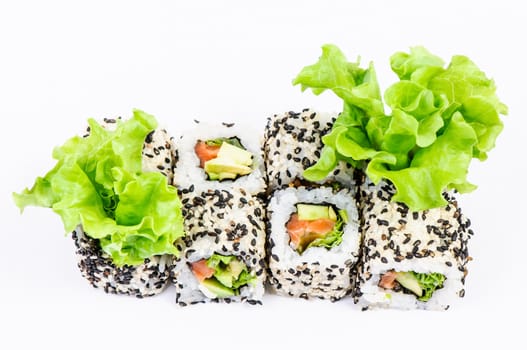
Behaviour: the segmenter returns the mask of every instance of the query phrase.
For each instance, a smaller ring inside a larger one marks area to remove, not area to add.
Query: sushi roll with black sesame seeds
[[[158,294],[164,290],[168,284],[173,260],[169,255],[153,256],[136,266],[116,266],[110,257],[101,250],[98,241],[86,235],[80,225],[73,233],[72,237],[75,243],[78,266],[82,274],[93,287],[101,289],[108,293],[129,295],[141,298]],[[176,158],[174,142],[165,129],[159,128],[147,133],[142,152],[142,172],[158,172],[164,175],[171,182],[173,178],[173,169]],[[115,130],[118,119],[105,118],[98,123],[107,130]],[[89,128],[85,136],[89,135]]]
[[[196,121],[195,127],[191,130],[185,132],[177,142],[178,153],[180,157],[175,168],[175,176],[174,181],[180,189],[194,187],[198,192],[210,189],[229,190],[236,188],[243,188],[250,194],[258,194],[264,192],[266,188],[264,165],[261,144],[261,135],[254,130],[233,123],[211,124]]]
[[[267,180],[270,192],[285,187],[296,180],[300,182],[304,181],[303,171],[319,161],[323,146],[321,138],[329,132],[337,116],[326,113],[316,112],[310,109],[304,109],[301,113],[289,112],[271,117],[268,120],[265,132],[264,143],[264,150]],[[317,182],[320,184],[325,183],[338,182],[347,186],[353,186],[353,171],[350,165],[340,161],[338,165],[324,180]]]
[[[75,243],[78,266],[84,278],[86,278],[93,287],[100,289],[107,293],[128,295],[140,298],[157,295],[165,289],[169,282],[173,259],[168,255],[153,256],[137,266],[117,266],[112,262],[111,257],[104,253],[101,249],[97,240],[90,237],[85,234],[80,225],[73,233],[72,237]]]
[[[447,206],[421,211],[410,211],[405,204],[389,201],[395,192],[393,186],[385,182],[376,185],[366,179],[361,188],[361,213],[363,240],[361,260],[357,266],[358,272],[354,289],[355,300],[363,309],[383,308],[444,310],[465,294],[464,283],[467,272],[466,265],[470,259],[467,249],[467,243],[473,232],[469,228],[470,222],[461,212],[453,195],[445,193],[445,198],[448,202]]]
[[[196,191],[194,188],[181,191],[185,224],[187,235],[177,243],[182,252],[181,256],[176,260],[173,276],[176,289],[176,302],[181,306],[205,302],[246,302],[250,304],[261,304],[264,292],[265,270],[265,206],[261,199],[248,193],[244,189]]]
[[[291,188],[275,191],[268,207],[269,224],[268,229],[268,252],[269,280],[271,288],[276,294],[305,298],[317,298],[335,301],[349,294],[352,289],[351,278],[352,269],[358,258],[360,239],[358,227],[358,214],[353,192],[349,189],[337,189],[330,187],[307,188],[303,187]]]
[[[100,122],[90,119],[86,135],[73,137],[54,151],[54,157],[59,161],[56,167],[43,178],[39,178],[32,189],[15,195],[15,200],[22,209],[29,204],[50,207],[62,217],[66,230],[72,230],[79,270],[92,286],[108,293],[129,295],[141,298],[155,295],[163,291],[169,282],[173,260],[172,256],[178,253],[173,243],[184,234],[181,211],[181,205],[176,188],[172,186],[173,168],[176,159],[173,140],[164,129],[158,127],[154,117],[136,109],[132,118],[126,121],[106,118]]]

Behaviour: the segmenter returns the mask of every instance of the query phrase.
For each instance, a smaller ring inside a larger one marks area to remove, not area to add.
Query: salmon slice
[[[203,259],[190,264],[193,273],[200,283],[204,280],[213,276],[215,270],[214,269],[207,266],[207,260]]]
[[[219,145],[207,145],[207,143],[203,141],[198,141],[195,146],[194,150],[200,161],[200,167],[202,167],[203,168],[206,161],[217,158],[220,147]]]
[[[306,221],[299,220],[297,214],[293,214],[290,219],[287,223],[286,225],[286,229],[289,234],[291,241],[294,245],[296,248],[299,244],[301,239],[304,234],[306,229],[307,229],[308,222]]]
[[[336,222],[330,219],[322,218],[324,219],[320,219],[308,221],[308,225],[307,230],[309,233],[313,233],[320,234],[324,235],[332,231],[334,227]]]
[[[378,285],[379,287],[387,289],[393,289],[395,286],[395,280],[397,276],[396,272],[392,270],[393,271],[388,271],[382,275]]]
[[[299,220],[297,213],[291,215],[290,219],[286,225],[286,229],[290,237],[291,242],[296,250],[299,246],[302,251],[303,249],[316,239],[324,237],[328,233],[332,231],[335,225],[335,221],[328,219],[306,220]]]

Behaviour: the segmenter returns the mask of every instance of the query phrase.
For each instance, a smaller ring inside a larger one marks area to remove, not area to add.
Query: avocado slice
[[[247,166],[238,164],[233,162],[229,159],[226,159],[219,157],[212,159],[205,162],[204,170],[208,174],[210,179],[216,179],[220,180],[225,179],[231,179],[235,178],[240,175],[246,175],[252,172],[251,168]]]
[[[209,172],[208,175],[209,180],[221,180],[219,181],[226,179],[235,179],[238,175],[239,174],[226,172],[219,173]]]
[[[329,209],[330,207],[325,205],[307,204],[300,203],[296,205],[297,209],[298,219],[301,220],[309,220],[326,219],[330,219]],[[336,221],[336,215],[334,211],[333,212],[334,216]]]
[[[347,211],[343,209],[339,209],[341,210],[338,210],[338,213],[340,217],[345,224],[349,222]]]
[[[421,297],[423,293],[423,291],[416,277],[410,272],[397,272],[397,275],[395,279],[398,282],[405,288],[409,290],[418,296]]]
[[[247,151],[243,149],[230,144],[226,142],[223,142],[216,157],[222,159],[229,160],[229,163],[232,163],[240,165],[248,166],[252,165],[252,153]]]
[[[223,270],[214,272],[214,277],[224,286],[230,288],[232,288],[233,278],[232,273],[227,269]]]
[[[202,280],[201,285],[203,286],[218,298],[224,298],[229,297],[235,295],[235,293],[232,289],[225,286],[217,280],[213,278]]]
[[[220,283],[227,287],[232,288],[234,282],[239,276],[242,271],[246,268],[244,264],[238,260],[235,259],[230,262],[226,268],[222,270],[216,269],[214,276]]]
[[[228,267],[228,268],[230,271],[233,279],[236,280],[244,269],[246,269],[246,267],[244,263],[238,260],[235,260],[231,261]]]
[[[219,177],[219,173],[208,172],[207,175],[208,175],[208,179],[211,180],[217,180],[221,179]]]
[[[337,215],[335,211],[332,206],[328,206],[328,218],[333,221],[337,221]]]

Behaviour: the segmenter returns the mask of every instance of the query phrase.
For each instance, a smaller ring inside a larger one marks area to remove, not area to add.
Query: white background
[[[512,1],[474,2],[452,1],[267,1],[248,6],[248,1],[85,1],[2,1],[0,7],[0,115],[1,145],[0,322],[0,349],[61,347],[67,345],[76,348],[168,348],[199,347],[272,349],[277,347],[354,349],[361,346],[435,349],[486,346],[513,348],[524,347],[525,315],[525,258],[526,233],[525,176],[526,172],[525,69],[527,60],[525,47],[526,13]],[[172,287],[160,296],[143,300],[106,294],[89,286],[77,270],[72,239],[64,236],[60,218],[47,209],[30,208],[21,216],[11,200],[11,192],[21,190],[53,166],[51,149],[84,128],[87,117],[129,116],[133,107],[153,114],[174,134],[196,119],[219,121],[249,121],[262,127],[270,114],[309,107],[337,113],[342,105],[330,94],[315,97],[291,85],[291,80],[302,67],[317,61],[322,43],[337,43],[352,61],[360,54],[364,63],[374,60],[383,89],[395,79],[388,66],[390,54],[420,44],[447,60],[454,54],[467,54],[497,83],[499,96],[510,107],[510,115],[504,118],[505,128],[487,162],[474,161],[469,179],[480,186],[474,193],[462,196],[460,201],[476,233],[468,248],[475,260],[470,264],[464,300],[448,312],[358,311],[350,299],[335,303],[266,296],[262,308],[245,305],[202,305],[180,309],[175,305]]]

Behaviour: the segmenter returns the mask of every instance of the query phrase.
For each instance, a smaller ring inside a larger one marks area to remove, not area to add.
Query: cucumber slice
[[[397,272],[397,275],[395,279],[398,282],[405,288],[409,290],[419,297],[423,296],[423,291],[417,279],[412,272]]]
[[[225,286],[217,280],[213,278],[210,278],[205,280],[201,282],[201,285],[207,289],[207,290],[218,298],[224,298],[229,297],[235,295],[235,293],[232,289]]]
[[[329,207],[324,205],[308,204],[304,204],[300,203],[296,205],[297,209],[298,219],[301,220],[307,220],[328,219],[329,217]]]

